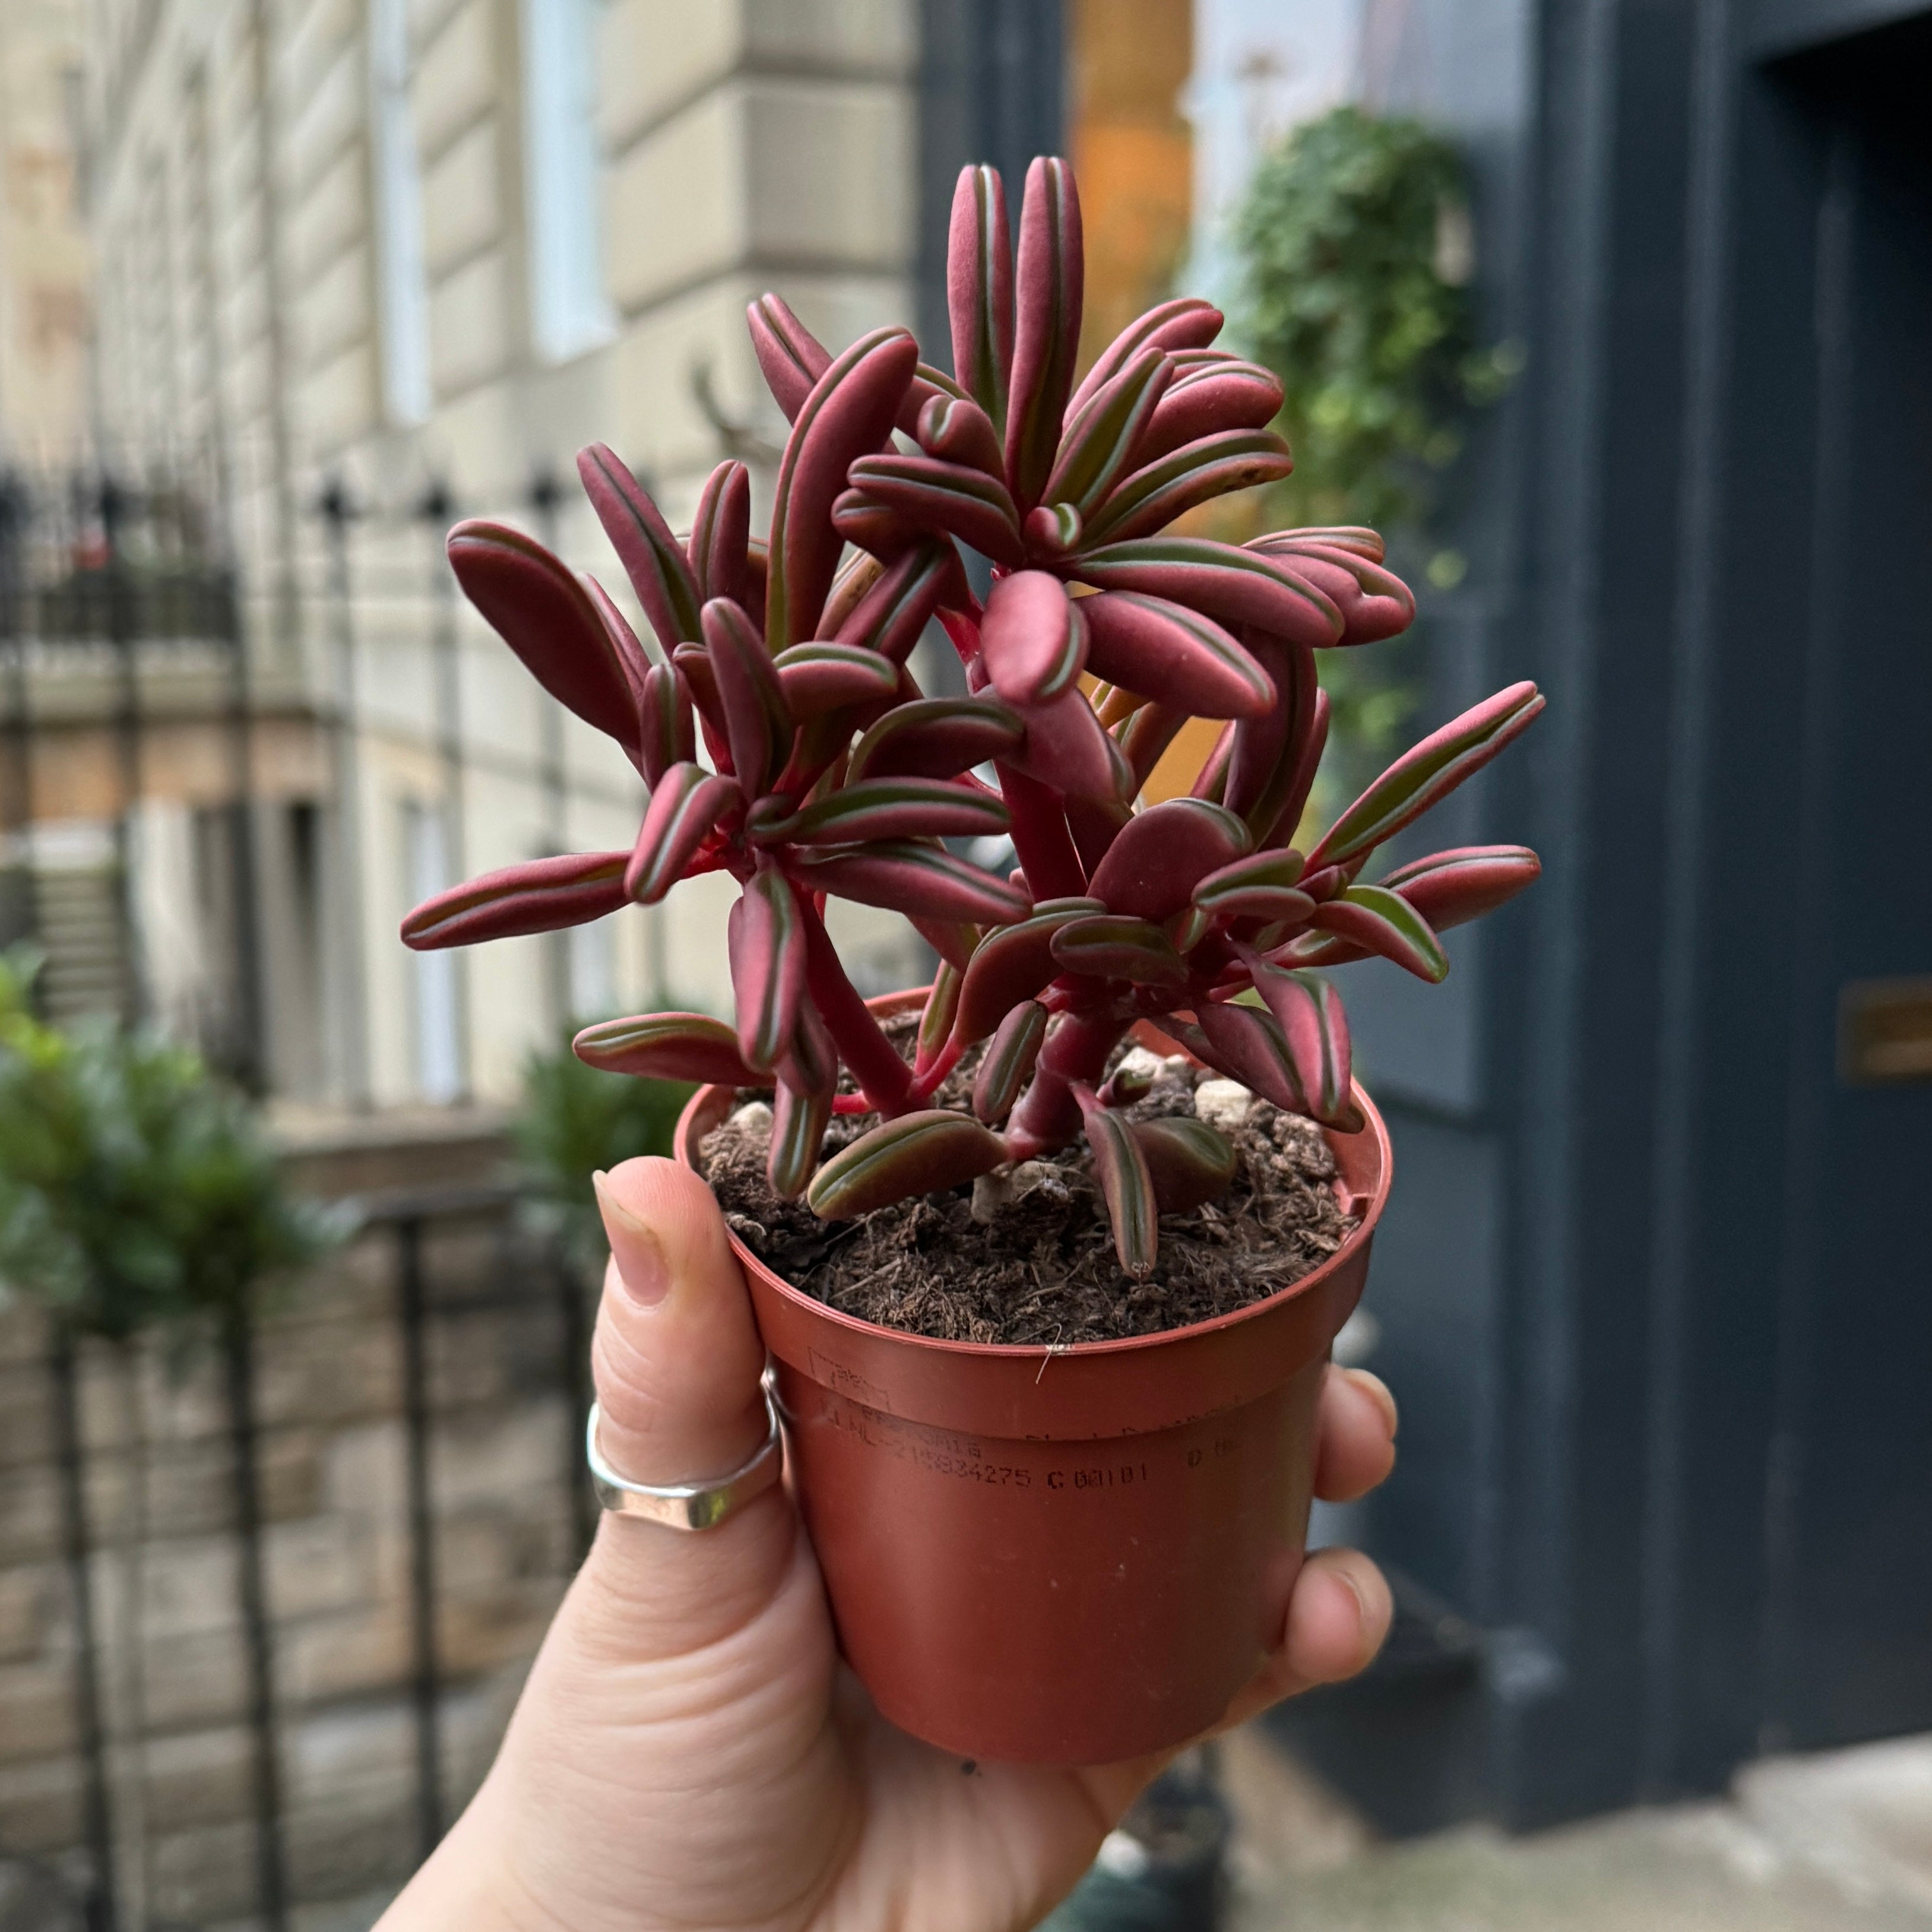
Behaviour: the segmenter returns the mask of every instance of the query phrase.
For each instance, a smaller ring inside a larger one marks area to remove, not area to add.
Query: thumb
[[[592,1345],[592,1370],[599,1406],[599,1450],[610,1469],[634,1482],[664,1484],[718,1480],[743,1464],[765,1440],[768,1424],[760,1379],[766,1358],[743,1280],[713,1196],[698,1176],[666,1160],[634,1159],[596,1178],[598,1196],[612,1251]],[[782,1491],[775,1486],[716,1528],[691,1534],[636,1518],[606,1516],[580,1582],[585,1637],[610,1642],[629,1660],[678,1654],[708,1642],[758,1610],[777,1585],[790,1552],[795,1524]]]

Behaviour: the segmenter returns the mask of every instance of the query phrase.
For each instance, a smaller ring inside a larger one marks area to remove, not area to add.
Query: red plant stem
[[[938,1090],[960,1058],[964,1048],[956,1042],[950,1039],[934,1060],[922,1072],[915,1073],[909,1092],[908,1099],[914,1102],[922,1102]]]
[[[1014,1160],[1024,1160],[1066,1144],[1080,1128],[1081,1113],[1076,1089],[1097,1083],[1113,1051],[1132,1023],[1131,1018],[1110,1007],[1064,1013],[1051,1026],[1031,1082],[1014,1109],[1006,1132]]]
[[[1035,900],[1084,895],[1087,877],[1073,843],[1058,794],[1048,786],[1003,763],[996,765],[1001,794],[1012,816],[1011,835],[1028,890]]]
[[[807,984],[813,1000],[832,1036],[844,1064],[853,1075],[871,1106],[887,1119],[907,1111],[911,1070],[894,1048],[847,976],[820,919],[813,909],[802,908],[807,949]]]

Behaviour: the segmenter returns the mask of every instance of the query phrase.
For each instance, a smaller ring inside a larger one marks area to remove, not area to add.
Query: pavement
[[[1762,1760],[1744,1770],[1725,1799],[1633,1810],[1545,1832],[1511,1838],[1487,1826],[1468,1826],[1397,1844],[1379,1843],[1361,1819],[1258,1733],[1245,1732],[1223,1744],[1219,1774],[1238,1820],[1231,1858],[1237,1894],[1226,1932],[1932,1932],[1932,1736],[1905,1738],[1828,1754]]]

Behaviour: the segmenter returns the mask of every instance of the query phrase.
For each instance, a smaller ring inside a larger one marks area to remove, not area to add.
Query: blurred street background
[[[722,896],[704,879],[591,928],[416,956],[395,935],[411,904],[469,874],[544,854],[628,846],[640,788],[615,748],[550,703],[458,598],[441,548],[457,517],[500,516],[620,582],[574,479],[578,447],[608,441],[680,523],[722,456],[748,462],[762,518],[784,427],[749,350],[744,304],[776,288],[829,344],[904,321],[944,364],[946,214],[961,165],[1070,155],[1087,220],[1086,359],[1151,302],[1201,293],[1284,381],[1296,476],[1203,527],[1376,522],[1421,604],[1412,637],[1328,665],[1340,727],[1321,784],[1336,806],[1369,765],[1508,680],[1537,678],[1551,708],[1523,752],[1458,795],[1445,843],[1522,839],[1544,857],[1539,890],[1454,942],[1443,988],[1351,968],[1359,1069],[1390,1118],[1400,1178],[1349,1346],[1400,1397],[1403,1465],[1384,1492],[1316,1523],[1390,1568],[1400,1610],[1389,1652],[1363,1682],[1300,1701],[1192,1768],[1171,1896],[1144,1844],[1114,1844],[1073,1910],[1092,1927],[1206,1928],[1213,1868],[1240,1932],[1890,1932],[1931,1925],[1932,1547],[1932,10],[1911,0],[0,0],[0,1932],[352,1932],[369,1924],[476,1783],[590,1526],[580,1460],[586,1336],[602,1263],[581,1176],[662,1139],[676,1095],[619,1093],[561,1054],[572,1024],[657,1005],[728,1010]],[[97,1206],[136,1110],[219,1143],[254,1244],[216,1291],[189,1236],[138,1266],[52,1252],[31,1201]],[[898,920],[835,901],[834,938],[868,992],[923,980]],[[1184,739],[1159,782],[1184,789],[1205,744]]]

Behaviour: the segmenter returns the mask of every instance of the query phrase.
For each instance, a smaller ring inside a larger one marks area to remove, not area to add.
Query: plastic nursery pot
[[[1070,1765],[1108,1762],[1180,1743],[1215,1722],[1280,1632],[1264,1628],[1268,1602],[1280,1606],[1280,1570],[1302,1552],[1312,1482],[1315,1406],[1332,1340],[1359,1299],[1392,1166],[1381,1116],[1358,1087],[1366,1130],[1330,1138],[1354,1231],[1330,1259],[1277,1294],[1234,1313],[1154,1335],[1058,1348],[946,1342],[885,1328],[835,1312],[785,1282],[734,1237],[775,1371],[796,1498],[818,1553],[843,1653],[887,1719],[918,1738],[965,1758]],[[700,1173],[700,1144],[734,1106],[733,1089],[707,1086],[694,1096],[678,1124],[676,1156]],[[922,1004],[916,992],[873,1001],[883,1017]]]

